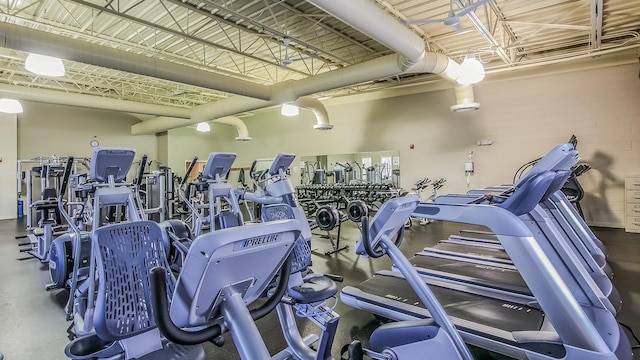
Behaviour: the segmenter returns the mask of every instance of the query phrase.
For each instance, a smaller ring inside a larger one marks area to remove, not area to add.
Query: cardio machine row
[[[580,159],[573,141],[555,147],[532,168],[520,181],[497,194],[485,190],[463,195],[452,195],[436,198],[433,203],[421,203],[413,213],[414,217],[477,225],[488,228],[490,232],[475,232],[476,238],[453,237],[415,255],[410,261],[421,275],[424,282],[429,284],[467,342],[498,353],[521,359],[558,358],[631,358],[631,346],[615,317],[621,306],[619,294],[612,285],[601,242],[596,239],[560,191],[571,169]],[[390,271],[382,271],[360,284],[343,288],[340,299],[349,305],[395,320],[430,318],[430,314],[411,291],[411,287],[396,267]]]
[[[75,228],[71,244],[73,255],[73,271],[70,275],[72,313],[78,337],[64,349],[68,357],[75,359],[115,358],[132,359],[171,358],[202,359],[205,355],[199,343],[206,341],[220,341],[220,334],[229,330],[243,359],[289,358],[304,359],[328,359],[338,318],[325,301],[338,292],[333,280],[323,276],[303,274],[310,260],[308,221],[300,217],[294,197],[283,196],[291,186],[284,172],[293,161],[294,155],[281,154],[276,157],[265,180],[265,200],[274,201],[279,197],[281,201],[264,207],[261,224],[231,226],[203,234],[188,242],[175,241],[168,246],[162,227],[156,223],[140,219],[131,190],[123,181],[134,154],[131,150],[95,149],[90,177],[96,181],[94,199],[95,208],[118,205],[126,208],[126,222],[96,227],[87,235]],[[446,357],[470,358],[454,328],[443,314],[442,323],[430,321],[381,328],[371,342],[381,352],[395,351],[409,359],[433,347]],[[371,226],[363,219],[365,248],[377,250],[380,244],[392,244],[388,237],[401,229],[417,202],[416,198],[407,198],[382,206]],[[211,154],[204,172],[211,180],[209,194],[212,205],[224,200],[233,202],[236,197],[230,186],[221,180],[235,158],[232,154]],[[253,322],[276,308],[289,347],[272,358],[269,354]],[[294,310],[321,326],[320,336],[302,338],[295,329]],[[354,359],[365,353],[376,358],[388,358],[358,344],[352,344],[348,351]],[[82,239],[89,237],[88,269],[80,277],[81,259]],[[390,342],[388,335],[414,333],[423,338],[408,344],[401,341]],[[270,297],[260,308],[249,311],[247,306],[265,294],[270,287]],[[169,253],[172,245],[178,247],[179,268],[172,270]],[[429,302],[428,288],[417,286],[420,297]],[[244,192],[245,199],[256,195]],[[396,249],[395,254],[406,260]],[[308,345],[317,342],[313,349]]]
[[[254,316],[262,315],[266,310],[262,310],[257,313],[249,313],[249,318],[241,307],[240,302],[232,299],[244,298],[245,303],[251,302],[250,298],[262,295],[263,291],[257,291],[264,285],[250,275],[258,274],[258,280],[273,284],[272,280],[263,280],[278,270],[278,263],[273,271],[263,268],[246,270],[252,273],[243,272],[231,265],[236,262],[240,264],[252,264],[258,261],[237,261],[242,259],[237,253],[247,249],[247,256],[257,256],[250,250],[261,248],[270,244],[280,243],[280,237],[275,235],[275,227],[269,231],[265,228],[251,233],[239,222],[237,226],[203,235],[190,242],[168,241],[177,247],[173,259],[179,259],[177,268],[180,273],[177,284],[171,281],[173,273],[167,270],[177,263],[171,263],[162,256],[155,260],[146,262],[152,265],[158,265],[166,270],[160,271],[155,271],[152,278],[145,278],[145,273],[136,274],[140,277],[141,283],[150,284],[147,288],[140,290],[145,294],[139,294],[140,298],[146,298],[149,293],[156,292],[154,299],[158,299],[157,293],[161,293],[163,280],[167,286],[166,295],[158,297],[172,299],[171,304],[157,308],[154,315],[162,314],[162,309],[170,309],[168,319],[166,315],[163,320],[157,318],[155,322],[161,330],[160,340],[161,348],[157,348],[157,339],[148,343],[155,345],[155,350],[139,350],[140,345],[138,343],[151,336],[146,331],[138,334],[122,337],[103,332],[103,323],[110,323],[105,320],[97,320],[104,316],[108,319],[113,315],[94,315],[105,314],[107,310],[102,310],[95,306],[91,306],[92,301],[86,299],[87,292],[80,296],[78,304],[84,302],[85,311],[74,312],[74,318],[83,318],[87,320],[93,320],[95,326],[67,347],[68,355],[73,358],[99,358],[113,355],[113,349],[121,349],[125,353],[124,358],[131,357],[128,353],[144,358],[141,354],[145,351],[149,354],[158,351],[168,351],[179,348],[185,351],[184,346],[189,346],[187,353],[194,354],[200,353],[196,344],[200,342],[218,338],[221,332],[230,330],[243,358],[250,359],[268,358],[264,351],[254,352],[252,344],[260,342],[259,335],[252,331]],[[373,334],[370,342],[371,350],[364,349],[358,344],[349,347],[349,353],[352,358],[358,358],[359,354],[367,354],[374,357],[386,351],[404,355],[399,357],[411,358],[430,350],[435,343],[442,344],[444,339],[446,346],[436,347],[440,358],[453,358],[466,357],[466,351],[461,346],[454,328],[447,325],[446,315],[438,317],[439,306],[430,293],[428,288],[424,289],[424,278],[417,277],[421,281],[415,281],[417,275],[410,264],[404,263],[407,259],[396,254],[393,260],[396,265],[403,282],[409,283],[415,293],[414,297],[416,302],[421,301],[428,309],[428,313],[434,320],[407,322],[386,326]],[[299,270],[298,275],[292,275],[289,279],[296,279],[301,293],[309,294],[308,288],[316,289],[318,295],[311,299],[306,299],[297,300],[295,286],[290,286],[276,285],[274,289],[285,289],[287,296],[278,298],[284,300],[275,301],[280,316],[280,320],[285,333],[290,348],[279,355],[283,358],[320,358],[319,352],[326,354],[327,349],[331,348],[332,333],[337,325],[337,315],[324,305],[322,297],[329,294],[333,290],[326,292],[320,290],[333,287],[327,285],[331,282],[320,278],[314,280],[310,277],[303,276],[303,272]],[[363,235],[363,240],[358,247],[358,252],[367,253],[371,256],[377,256],[386,252],[390,257],[393,252],[393,245],[388,238],[392,237],[394,233],[399,232],[409,216],[419,216],[432,215],[433,210],[426,210],[424,204],[418,205],[417,199],[397,199],[384,205],[374,219],[371,226],[363,225],[363,229],[372,229],[371,233]],[[107,257],[113,247],[117,248],[122,246],[122,234],[131,234],[148,233],[153,235],[143,236],[132,236],[136,239],[129,239],[132,244],[150,238],[155,240],[146,245],[133,245],[132,249],[141,248],[147,245],[157,253],[159,248],[166,253],[171,251],[171,247],[167,247],[167,241],[155,241],[159,239],[168,239],[162,229],[158,232],[154,230],[155,226],[150,223],[141,223],[137,221],[117,225],[113,228],[91,233],[92,247],[96,247],[100,250],[92,253],[90,260],[96,263],[94,271],[98,272],[99,276],[86,275],[84,279],[103,279],[104,288],[120,285],[126,288],[132,288],[126,284],[108,283],[108,273],[113,270],[98,270],[114,260],[98,260],[100,256]],[[286,201],[287,186],[286,169],[293,160],[293,156],[283,156],[277,157],[269,171],[269,175],[265,177],[265,193],[263,197],[266,202],[273,202],[273,211],[267,211],[264,220],[295,218],[298,213],[294,202],[277,205],[277,197],[281,203]],[[294,315],[286,316],[287,307],[299,305],[309,305],[304,302],[314,303],[313,310],[309,317],[316,320],[322,330],[319,344],[324,344],[323,351],[311,352],[307,344],[316,339],[303,339],[295,334],[290,327],[283,324],[291,324]],[[215,204],[218,200],[223,201],[225,196],[229,199],[235,198],[229,188],[221,179],[225,178],[225,166],[230,168],[229,159],[211,154],[210,158],[212,166],[208,171],[205,166],[204,175],[212,179],[210,188],[214,201],[209,202]],[[107,164],[104,159],[109,157],[102,157],[96,155],[96,159],[103,159],[103,161],[96,161],[95,177],[100,179],[107,184],[97,188],[112,189],[119,188],[115,184],[122,182],[117,172],[113,174],[115,168],[121,169],[120,165]],[[207,264],[228,264],[231,270],[221,267],[215,267],[246,278],[230,283],[220,284],[218,280],[211,278]],[[114,201],[117,197],[121,198],[122,204],[136,207],[133,202],[124,201],[123,190],[117,190],[103,191],[98,194],[102,202]],[[308,242],[298,240],[306,238],[295,233],[296,229],[293,229],[296,247],[294,258],[299,259],[307,258],[307,252],[303,250],[297,251],[297,244],[303,244]],[[203,284],[206,277],[206,284],[213,284],[217,281],[221,288],[214,287],[212,291],[206,290],[203,295],[198,284]],[[95,285],[98,300],[92,300],[96,304],[109,303],[104,299],[100,300],[100,280]],[[194,279],[190,283],[184,275],[184,284],[180,287],[183,272],[195,266],[189,278]],[[182,294],[192,294],[181,300],[177,300],[176,311],[173,305],[178,292]],[[303,221],[297,220],[301,234],[306,233],[305,229],[306,219]],[[103,237],[108,244],[111,237],[112,245],[97,245]],[[224,165],[213,166],[215,158],[223,160]],[[78,288],[82,291],[91,285],[84,281]],[[532,349],[527,350],[535,355],[540,350],[536,350],[535,344],[531,342]],[[247,293],[244,289],[250,284],[255,293]],[[112,304],[111,308],[128,307],[124,304]],[[194,332],[192,328],[206,326],[206,332],[202,329]],[[120,269],[136,268],[133,263]],[[448,220],[447,216],[442,215],[442,219],[438,216],[432,216],[437,219]],[[214,243],[216,248],[206,247],[206,243]],[[210,304],[206,311],[197,309],[204,309],[202,304]],[[374,245],[366,243],[369,240],[378,240]],[[151,325],[149,332],[154,332],[155,325]],[[344,290],[342,294],[343,302],[347,294]],[[414,339],[409,343],[404,339],[408,337]],[[437,337],[440,341],[426,341]],[[130,219],[136,220],[134,214],[130,214]],[[74,309],[81,309],[83,306],[74,306]],[[291,248],[291,244],[286,243],[285,247]],[[506,204],[502,209],[510,209]],[[277,249],[271,249],[272,252],[277,253]],[[226,256],[230,256],[234,261],[229,260]],[[549,328],[548,332],[552,332],[554,328]],[[251,192],[244,195],[251,197]],[[619,348],[624,349],[624,342]],[[104,350],[107,346],[112,350]],[[193,246],[197,243],[202,247]],[[134,348],[141,352],[135,353]],[[520,203],[514,200],[510,203]],[[236,233],[237,237],[229,235]],[[125,257],[123,252],[119,257]],[[264,256],[267,252],[258,254]],[[152,304],[157,307],[157,301]],[[236,320],[243,318],[247,321]],[[180,320],[186,317],[189,320]],[[570,354],[566,357],[575,357]],[[289,262],[283,261],[282,265]],[[99,170],[102,168],[111,170]],[[167,339],[173,342],[167,343]],[[239,229],[247,232],[242,233]],[[197,239],[202,237],[201,242]]]

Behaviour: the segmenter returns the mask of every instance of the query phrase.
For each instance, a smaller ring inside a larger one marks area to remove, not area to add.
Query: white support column
[[[0,219],[13,219],[17,217],[17,195],[15,190],[16,186],[17,141],[17,114],[12,114],[0,113],[0,187],[6,190],[0,193]]]

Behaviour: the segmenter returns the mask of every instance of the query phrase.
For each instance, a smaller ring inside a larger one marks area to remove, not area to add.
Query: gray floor
[[[13,236],[23,232],[23,224],[8,220],[0,222],[0,309],[0,352],[5,354],[5,360],[52,359],[65,359],[63,350],[68,341],[66,330],[69,324],[65,319],[63,309],[67,294],[63,291],[45,292],[44,285],[49,281],[47,269],[36,259],[16,260],[27,256],[18,252],[17,241]],[[599,228],[594,230],[610,251],[609,261],[615,272],[614,283],[621,293],[624,301],[623,309],[618,318],[640,333],[640,288],[637,280],[640,276],[640,234],[629,234],[620,229]],[[375,260],[358,258],[350,249],[331,256],[313,255],[313,271],[344,275],[345,280],[340,286],[355,284],[366,279],[376,270],[390,269],[390,262],[385,258]],[[366,339],[369,333],[380,323],[370,314],[339,304],[336,309],[341,316],[338,334],[334,342],[333,355],[337,357],[340,347],[354,339]],[[425,226],[414,225],[407,235],[401,250],[406,254],[411,254],[456,231],[456,225],[436,222]],[[276,316],[270,315],[259,321],[258,326],[273,354],[284,346]],[[207,343],[206,348],[209,359],[239,359],[230,338],[226,336],[227,344],[219,348]],[[352,223],[344,223],[341,242],[353,247],[359,233]],[[314,239],[314,245],[321,254],[329,248],[328,240],[318,235]],[[313,325],[301,322],[305,333],[314,330]],[[640,360],[640,354],[636,354],[635,359]]]

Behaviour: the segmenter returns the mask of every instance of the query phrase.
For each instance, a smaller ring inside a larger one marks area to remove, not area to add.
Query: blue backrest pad
[[[93,253],[96,260],[99,282],[94,319],[94,323],[97,335],[102,339],[108,341],[117,340],[133,336],[149,330],[155,327],[155,322],[151,306],[151,300],[149,274],[150,269],[156,266],[161,266],[169,270],[161,235],[161,231],[157,223],[150,221],[138,221],[100,227],[93,232]],[[175,281],[169,273],[167,277],[168,293],[173,292]]]
[[[297,239],[292,253],[290,259],[292,265],[291,272],[292,274],[307,269],[311,263],[311,250],[309,242],[307,241],[301,236]],[[271,205],[262,206],[262,221],[264,222],[288,219],[295,219],[295,215],[291,206],[284,204],[275,204]]]

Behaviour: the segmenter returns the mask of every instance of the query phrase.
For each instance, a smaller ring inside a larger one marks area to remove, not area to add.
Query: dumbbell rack
[[[311,185],[301,185],[296,187],[297,196],[299,201],[306,205],[307,213],[313,213],[316,209],[315,205],[319,203],[340,203],[342,199],[357,200],[361,200],[368,204],[383,203],[392,198],[398,197],[399,193],[397,189],[388,184],[356,184],[352,185],[342,184],[313,184]]]

